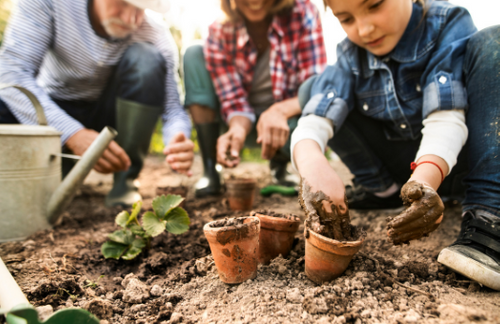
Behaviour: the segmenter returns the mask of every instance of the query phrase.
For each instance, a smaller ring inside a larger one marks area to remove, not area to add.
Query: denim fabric
[[[336,129],[340,128],[350,112],[357,110],[364,115],[383,122],[385,135],[389,139],[412,140],[419,139],[423,120],[434,110],[467,109],[467,97],[464,85],[462,68],[465,50],[469,37],[477,31],[469,14],[465,9],[443,1],[426,2],[429,7],[426,16],[422,19],[423,10],[419,3],[414,3],[411,19],[402,38],[394,50],[384,57],[375,56],[346,39],[336,47],[338,60],[335,65],[328,67],[318,78],[313,85],[310,94],[310,99],[303,111],[303,115],[314,114],[331,119]]]
[[[395,182],[401,185],[409,180],[411,173],[410,164],[413,162],[420,145],[421,138],[405,140],[398,140],[388,139],[385,134],[386,122],[373,119],[353,110],[348,116],[344,123],[338,130],[328,144],[346,165],[354,176],[353,183],[360,185],[372,192],[382,192]],[[467,149],[463,148],[459,156],[457,163],[440,187],[438,193],[443,197],[459,200],[463,199],[465,188],[462,182],[467,172]]]
[[[93,129],[100,132],[106,126],[115,127],[116,123],[116,98],[118,97],[143,104],[158,107],[161,111],[165,98],[165,92],[166,66],[164,58],[161,54],[152,44],[146,43],[136,43],[127,49],[115,70],[108,86],[103,92],[99,101],[95,102],[54,100],[65,112],[80,122],[87,128]],[[6,105],[0,99],[0,123],[18,123]]]
[[[187,48],[183,56],[183,71],[185,91],[185,106],[188,107],[193,104],[205,106],[217,111],[220,110],[220,105],[219,100],[216,94],[210,74],[206,68],[205,60],[203,50],[203,45],[193,45]]]
[[[500,217],[500,74],[500,26],[495,26],[481,31],[474,35],[469,42],[463,66],[470,108],[465,119],[469,130],[468,144],[469,148],[468,162],[470,171],[465,179],[466,188],[466,198],[463,203],[464,210],[475,209],[483,209]]]

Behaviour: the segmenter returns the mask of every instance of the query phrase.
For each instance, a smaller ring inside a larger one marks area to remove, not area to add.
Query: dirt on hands
[[[444,208],[444,204],[435,190],[416,181],[410,181],[404,185],[401,191],[401,197],[404,203],[408,208],[395,218],[388,218],[389,222],[387,226],[388,231],[387,233],[394,245],[399,245],[426,236],[431,232],[437,229],[442,220]]]
[[[299,192],[299,202],[307,218],[306,221],[306,226],[315,232],[324,236],[340,241],[353,241],[352,228],[349,215],[349,210],[341,206],[337,206],[332,203],[329,197],[321,191],[315,192],[311,192],[311,186],[303,179],[302,179]],[[327,212],[324,206],[324,202],[330,204],[332,212]],[[347,200],[345,197],[345,206],[347,206]]]

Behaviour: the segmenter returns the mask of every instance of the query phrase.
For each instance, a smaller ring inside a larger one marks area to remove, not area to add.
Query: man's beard
[[[118,39],[123,39],[127,37],[135,31],[139,27],[135,24],[127,24],[123,22],[120,18],[113,18],[115,17],[103,20],[102,24],[106,32],[110,37]],[[125,28],[121,28],[121,26]]]

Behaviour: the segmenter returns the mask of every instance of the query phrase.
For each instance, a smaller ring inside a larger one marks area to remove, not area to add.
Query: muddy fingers
[[[423,185],[415,181],[411,181],[404,185],[401,191],[401,196],[405,204],[409,204],[409,207],[398,216],[388,222],[388,234],[394,245],[410,242],[410,240],[418,239],[427,235],[438,227],[442,218],[444,206],[439,196],[434,189]]]

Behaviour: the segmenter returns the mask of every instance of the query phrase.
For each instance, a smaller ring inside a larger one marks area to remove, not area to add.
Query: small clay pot
[[[264,264],[269,264],[271,260],[277,257],[281,254],[283,257],[287,257],[292,247],[296,231],[297,231],[300,225],[300,220],[297,216],[277,214],[270,212],[255,212],[254,215],[260,219],[260,226],[261,228],[259,238],[259,263]]]
[[[305,254],[305,274],[314,282],[320,284],[330,281],[340,276],[346,269],[355,253],[359,251],[367,234],[353,226],[354,237],[359,239],[355,241],[348,241],[342,242],[332,239],[326,237],[306,228],[304,235],[306,237]]]
[[[180,205],[180,207],[184,207],[188,191],[188,187],[184,186],[172,187],[168,186],[166,187],[157,187],[156,190],[156,195],[158,196],[171,194],[172,195],[178,195],[184,198],[184,200]]]
[[[238,284],[256,277],[257,273],[259,242],[260,222],[257,217],[241,217],[207,223],[204,227],[204,232],[210,247],[218,272],[220,280],[229,284]]]
[[[230,179],[226,181],[226,188],[229,205],[232,210],[250,210],[253,204],[255,195],[256,181],[253,179]]]

